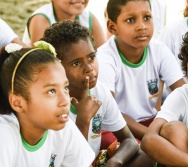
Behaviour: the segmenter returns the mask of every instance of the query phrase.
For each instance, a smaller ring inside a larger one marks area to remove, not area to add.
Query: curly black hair
[[[53,24],[51,27],[47,28],[42,39],[41,40],[45,41],[51,44],[56,49],[57,55],[60,60],[63,60],[64,54],[68,52],[71,48],[72,44],[78,43],[80,40],[81,39],[86,41],[90,40],[94,48],[95,49],[96,49],[95,42],[91,32],[89,29],[83,26],[77,21],[66,20],[58,23]]]
[[[183,37],[182,36],[183,41],[181,47],[180,52],[178,56],[178,58],[182,61],[181,64],[182,70],[183,70],[185,75],[187,76],[188,74],[187,75],[187,70],[188,56],[188,33],[187,31]]]

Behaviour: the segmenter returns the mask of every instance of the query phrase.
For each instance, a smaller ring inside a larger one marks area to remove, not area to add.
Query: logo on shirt
[[[151,96],[149,98],[151,99],[158,96],[158,79],[153,79],[155,80],[151,80],[147,81],[148,89]]]
[[[97,114],[93,117],[92,122],[92,132],[96,135],[92,135],[91,138],[96,138],[100,136],[101,136],[101,131],[102,117],[100,114]]]
[[[55,159],[57,155],[53,154],[51,154],[50,163],[49,167],[55,167],[54,164]]]

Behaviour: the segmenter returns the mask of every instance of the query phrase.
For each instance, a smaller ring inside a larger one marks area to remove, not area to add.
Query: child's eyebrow
[[[51,83],[44,85],[43,88],[50,87],[54,87],[58,85],[59,84],[54,83]],[[63,85],[64,84],[65,85],[69,85],[69,81],[68,80],[64,81]]]

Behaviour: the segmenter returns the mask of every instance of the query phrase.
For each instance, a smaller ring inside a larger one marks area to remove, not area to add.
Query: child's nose
[[[147,28],[146,24],[142,21],[139,21],[138,25],[137,30],[145,30]]]
[[[59,106],[65,106],[65,107],[70,104],[70,98],[69,94],[68,94],[64,92],[62,92],[59,96]]]
[[[93,68],[90,64],[86,64],[85,71],[83,72],[87,73],[91,73],[89,72],[93,71]]]

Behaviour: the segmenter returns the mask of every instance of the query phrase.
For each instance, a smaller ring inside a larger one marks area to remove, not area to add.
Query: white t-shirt
[[[17,119],[14,115],[8,116],[10,115],[0,115],[0,135],[1,133],[0,142],[0,150],[1,154],[0,159],[0,166],[5,167],[46,167],[50,166],[61,167],[77,167],[75,166],[83,167],[87,167],[91,164],[95,157],[94,153],[83,136],[72,121],[71,118],[66,124],[65,128],[58,131],[48,130],[44,136],[37,145],[31,146],[24,142],[21,138],[19,124]]]
[[[114,132],[119,130],[125,127],[126,123],[121,113],[118,108],[117,104],[111,94],[111,92],[98,81],[95,87],[91,89],[90,90],[90,95],[94,95],[96,98],[102,102],[102,104],[101,106],[91,121],[90,124],[88,136],[88,141],[93,150],[95,151],[97,157],[100,148],[101,140],[101,130],[104,130]],[[74,122],[76,121],[76,117],[77,117],[76,113],[71,110],[70,116]]]
[[[164,27],[166,22],[166,18],[167,6],[164,0],[150,0],[151,4],[152,13],[153,17],[154,27],[154,32],[153,36],[154,38],[158,38]]]
[[[0,48],[1,48],[12,42],[12,40],[16,39],[14,38],[18,38],[18,37],[7,23],[1,19],[0,20]]]
[[[188,30],[188,17],[184,18],[182,18],[173,22],[167,24],[163,30],[159,38],[160,40],[166,44],[175,56],[176,59],[180,66],[181,68],[181,61],[178,57],[178,55],[180,51],[181,45],[183,41],[182,39],[185,34]]]
[[[162,43],[156,39],[152,39],[149,44],[145,49],[144,55],[140,63],[136,64],[132,64],[120,56],[116,44],[114,35],[104,44],[98,48],[97,55],[98,60],[99,64],[99,80],[112,91],[115,93],[115,99],[118,105],[121,112],[129,116],[138,122],[146,120],[151,118],[155,116],[157,112],[154,107],[158,98],[159,89],[159,85],[160,79],[162,80],[169,86],[177,81],[182,78],[182,72],[179,66],[170,50]]]
[[[28,18],[27,25],[24,32],[22,41],[26,44],[26,45],[31,46],[30,35],[28,29],[30,21],[33,16],[38,14],[39,15],[43,15],[48,21],[50,25],[50,26],[55,23],[57,23],[57,21],[54,15],[54,12],[52,3],[51,3],[44,5],[35,11],[29,19]],[[76,16],[76,20],[79,20],[80,24],[90,29],[91,31],[92,29],[92,13],[86,9],[77,17]]]
[[[159,111],[156,117],[157,118],[162,118],[168,121],[168,122],[173,121],[179,121],[183,122],[188,128],[188,84],[186,84],[181,87],[174,90],[166,99],[163,104],[161,108],[161,111]]]

